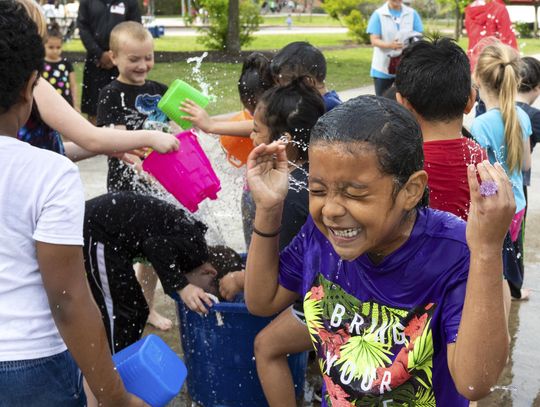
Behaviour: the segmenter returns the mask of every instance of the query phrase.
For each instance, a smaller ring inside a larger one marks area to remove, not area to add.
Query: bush
[[[344,21],[349,31],[348,34],[354,38],[354,40],[360,44],[370,44],[370,35],[366,32],[367,26],[368,21],[362,14],[359,10],[352,10],[347,16],[343,17],[343,21]]]
[[[520,38],[532,38],[533,36],[533,31],[534,27],[533,23],[520,22],[516,22],[515,24],[514,22],[514,28],[517,33],[518,33]]]
[[[209,27],[202,27],[198,29],[203,35],[197,38],[197,42],[201,43],[210,49],[221,50],[225,49],[228,24],[228,0],[205,0],[201,1],[202,5],[209,13]],[[253,34],[258,28],[262,21],[259,8],[252,0],[240,0],[240,43],[241,47],[250,43],[253,39]]]

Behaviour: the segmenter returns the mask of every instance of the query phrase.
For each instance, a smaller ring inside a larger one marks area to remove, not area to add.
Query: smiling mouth
[[[336,237],[342,239],[353,239],[359,235],[362,229],[361,228],[339,229],[334,229],[329,227],[330,232]]]

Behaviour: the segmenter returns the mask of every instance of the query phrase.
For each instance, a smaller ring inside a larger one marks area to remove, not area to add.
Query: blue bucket
[[[206,407],[251,407],[268,406],[256,370],[253,346],[256,335],[273,319],[250,315],[245,304],[241,302],[215,304],[207,316],[203,317],[185,307],[181,301],[177,301],[182,343],[185,362],[188,368],[187,387],[192,400]],[[308,352],[290,355],[288,359],[294,381],[297,399],[303,394]]]
[[[153,407],[159,407],[164,406],[179,393],[187,374],[186,367],[180,358],[168,346],[160,337],[151,334],[143,338],[113,355],[113,361],[127,391],[137,396]]]

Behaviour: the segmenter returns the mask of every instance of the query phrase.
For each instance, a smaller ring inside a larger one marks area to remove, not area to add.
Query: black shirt
[[[115,80],[101,90],[97,111],[97,126],[124,125],[129,130],[138,130],[142,129],[151,122],[167,123],[168,119],[165,114],[158,109],[157,105],[162,96],[167,90],[167,86],[158,82],[147,80],[144,85],[130,85]],[[108,192],[127,191],[132,191],[144,193],[151,189],[147,182],[140,178],[136,172],[116,158],[108,158],[108,164],[109,168],[107,182]]]
[[[112,29],[118,24],[125,21],[133,21],[142,22],[137,0],[80,0],[77,20],[80,36],[90,58],[98,60],[103,52],[109,50],[109,39]]]
[[[284,249],[297,234],[306,221],[309,214],[309,193],[307,189],[307,176],[309,168],[306,162],[301,168],[297,168],[289,174],[289,190],[285,199],[282,220],[282,227],[279,239],[279,244],[280,250]]]
[[[529,117],[531,122],[532,132],[530,139],[530,143],[531,151],[532,152],[536,144],[536,143],[540,141],[540,110],[533,107],[525,103],[521,102],[517,102],[517,105],[525,111]]]
[[[188,284],[185,274],[208,261],[208,250],[204,237],[206,226],[190,217],[182,209],[162,200],[146,195],[137,194],[132,192],[121,192],[102,195],[86,202],[84,229],[85,247],[94,241],[113,247],[118,256],[116,263],[121,262],[125,264],[125,269],[132,269],[134,259],[144,258],[151,262],[167,294],[171,295]]]

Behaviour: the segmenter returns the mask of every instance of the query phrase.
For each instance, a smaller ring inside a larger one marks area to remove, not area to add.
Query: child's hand
[[[149,146],[160,153],[166,153],[178,150],[179,146],[179,140],[173,135],[166,133],[158,131],[149,131],[151,141]]]
[[[466,232],[467,242],[471,252],[500,255],[504,238],[508,230],[516,209],[511,183],[502,166],[497,162],[494,167],[486,160],[476,166],[482,184],[479,185],[474,165],[468,165],[468,178],[471,200]]]
[[[191,100],[187,99],[180,105],[180,110],[188,114],[190,116],[184,116],[183,119],[190,121],[193,125],[197,127],[203,131],[207,133],[212,133],[212,127],[213,121],[205,110]]]
[[[247,180],[254,200],[258,209],[272,209],[278,206],[284,201],[288,191],[288,163],[285,150],[286,146],[283,142],[277,141],[268,145],[262,144],[253,149],[248,158],[247,165]]]
[[[233,300],[239,292],[240,293],[243,289],[243,285],[238,280],[239,278],[243,278],[243,271],[236,271],[234,272],[230,272],[223,277],[220,281],[219,286],[220,295],[225,299],[229,301]]]
[[[213,306],[213,302],[204,290],[192,284],[189,284],[185,287],[179,291],[179,295],[184,303],[189,309],[198,313],[207,314],[208,312],[207,307],[206,309],[205,304],[209,307]]]

